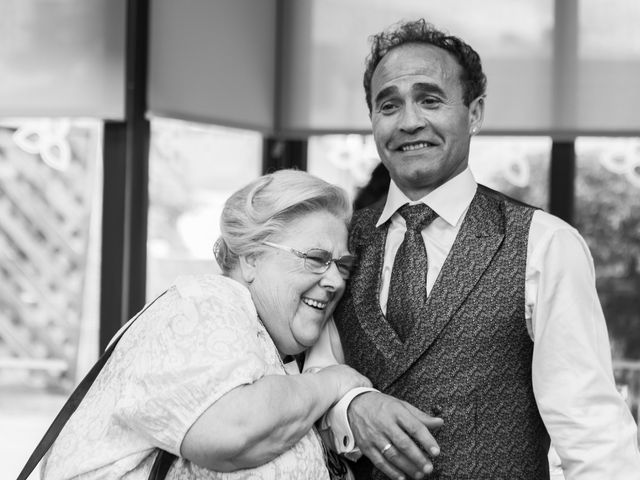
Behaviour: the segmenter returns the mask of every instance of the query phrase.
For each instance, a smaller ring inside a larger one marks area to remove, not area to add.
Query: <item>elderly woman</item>
[[[50,480],[73,478],[106,478],[147,479],[158,448],[179,455],[166,478],[185,479],[329,479],[323,449],[313,424],[351,388],[371,385],[367,379],[345,365],[333,366],[314,373],[294,373],[295,362],[286,364],[287,357],[303,352],[316,342],[344,289],[355,259],[347,250],[347,227],[351,212],[349,199],[340,189],[301,171],[281,171],[262,177],[229,197],[221,217],[221,235],[214,252],[224,274],[181,278],[143,312],[124,335],[85,398],[52,447],[43,467],[43,478]]]

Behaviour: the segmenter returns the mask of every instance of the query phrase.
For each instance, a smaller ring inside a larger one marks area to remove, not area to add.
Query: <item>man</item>
[[[422,21],[403,23],[375,37],[363,81],[377,150],[392,179],[385,201],[354,214],[349,248],[360,260],[334,317],[339,334],[329,338],[309,359],[331,352],[370,378],[379,392],[365,392],[341,402],[327,417],[341,451],[350,449],[353,438],[365,457],[353,468],[358,479],[411,476],[418,479],[433,471],[434,478],[469,479],[549,479],[548,451],[550,439],[559,454],[566,480],[640,479],[637,427],[614,384],[607,331],[595,288],[593,262],[585,242],[575,230],[560,219],[476,184],[468,168],[470,138],[479,131],[483,119],[486,81],[478,55],[470,46]],[[407,405],[393,396],[443,420],[440,429]],[[441,453],[429,437],[425,430],[432,429]],[[434,449],[429,460],[421,450]]]

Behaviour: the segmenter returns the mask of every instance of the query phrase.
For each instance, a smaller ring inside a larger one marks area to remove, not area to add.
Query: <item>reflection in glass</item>
[[[261,174],[262,154],[262,136],[254,132],[159,118],[153,118],[149,165],[149,189],[147,285],[147,298],[158,294],[180,274],[220,272],[213,256],[212,247],[219,234],[219,218],[224,202],[233,192]]]
[[[576,142],[577,171],[576,186],[576,226],[583,235],[591,250],[595,263],[598,292],[607,322],[611,343],[617,382],[637,421],[640,408],[640,182],[640,138],[578,138]]]
[[[470,167],[478,182],[522,201],[545,209],[548,202],[548,181],[551,145],[551,139],[547,137],[491,137],[479,136],[471,141]],[[375,168],[380,163],[372,135],[330,135],[311,137],[309,141],[308,154],[308,168],[309,172],[346,189],[354,200],[369,181]]]
[[[102,127],[99,121],[54,119],[5,120],[0,123],[0,431],[6,433],[0,440],[2,455],[2,473],[14,478],[74,386],[86,373],[98,355],[98,325],[102,188],[100,147],[102,143]]]
[[[361,188],[365,186],[369,180],[373,169],[380,163],[372,135],[363,135],[352,134],[348,135],[330,135],[309,137],[307,169],[310,173],[345,189],[353,200]]]
[[[32,387],[37,386],[67,390],[74,385],[81,334],[89,321],[95,331],[97,324],[97,283],[100,236],[100,160],[97,154],[101,138],[101,129],[98,122],[73,122],[62,119],[39,119],[7,122],[0,129],[0,249],[2,256],[0,263],[0,314],[3,318],[0,324],[0,381],[18,381]],[[98,342],[94,337],[89,343]]]
[[[546,208],[549,196],[548,185],[551,144],[551,139],[547,137],[491,137],[479,136],[472,139],[471,144],[469,165],[478,183],[482,184],[528,204],[542,208]]]
[[[595,262],[601,299],[614,343],[614,357],[640,360],[640,258],[640,139],[580,138],[576,143],[577,162],[576,205],[576,224],[590,246]]]

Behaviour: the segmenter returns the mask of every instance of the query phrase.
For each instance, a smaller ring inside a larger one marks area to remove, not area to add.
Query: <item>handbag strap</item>
[[[148,304],[122,329],[120,334],[111,342],[105,351],[73,392],[52,423],[34,450],[16,480],[26,480],[36,467],[54,442],[69,419],[76,410],[114,350],[116,345],[125,333],[139,316],[167,292],[165,291]],[[171,464],[176,457],[170,453],[160,450],[152,469],[152,474],[157,475],[149,478],[156,480],[161,480],[166,474]]]
[[[158,453],[153,465],[149,476],[149,480],[163,480],[166,476],[170,468],[173,463],[177,458],[175,455],[161,449],[157,449]]]

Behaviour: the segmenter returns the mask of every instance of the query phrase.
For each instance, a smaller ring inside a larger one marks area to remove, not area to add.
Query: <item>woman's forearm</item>
[[[369,382],[347,366],[337,366],[315,373],[287,376],[281,375],[267,376],[249,385],[241,386],[227,393],[206,410],[190,429],[184,439],[181,448],[182,456],[199,465],[217,471],[231,471],[258,466],[276,458],[297,443],[312,427],[315,421],[350,389]]]

